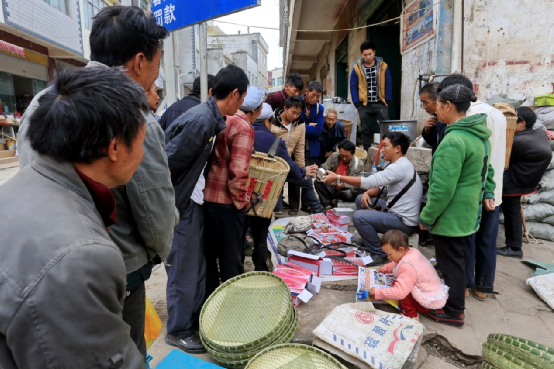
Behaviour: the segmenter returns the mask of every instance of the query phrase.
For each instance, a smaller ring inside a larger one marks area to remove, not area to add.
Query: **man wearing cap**
[[[301,168],[289,157],[287,146],[284,141],[271,133],[273,110],[269,104],[265,103],[264,104],[260,115],[253,125],[255,132],[254,150],[258,152],[268,153],[278,138],[278,145],[274,155],[283,159],[288,163],[290,170],[286,180],[300,180],[309,177],[314,177],[318,167],[316,164]],[[255,267],[255,271],[269,271],[267,264],[267,258],[268,254],[267,241],[268,229],[271,223],[271,219],[253,216],[249,216],[252,237],[254,242],[254,248],[252,258]],[[303,190],[304,195],[311,190],[310,198],[318,201],[313,187],[309,188],[304,187]]]
[[[218,134],[204,193],[204,212],[205,218],[204,241],[204,253],[206,261],[206,296],[208,296],[223,282],[245,272],[242,258],[243,250],[243,236],[244,223],[249,202],[247,179],[255,134],[252,125],[261,113],[262,105],[265,95],[261,89],[254,87],[250,87],[240,109],[232,116],[228,116],[226,121],[227,127]],[[219,259],[219,272],[217,261]]]

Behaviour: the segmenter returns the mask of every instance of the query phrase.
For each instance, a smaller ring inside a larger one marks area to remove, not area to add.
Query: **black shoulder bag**
[[[385,187],[381,188],[381,193],[376,198],[374,202],[370,207],[371,210],[374,210],[384,212],[388,212],[388,210],[394,206],[400,199],[413,185],[416,181],[417,172],[414,168],[414,174],[412,178],[408,184],[395,196],[391,202],[387,204],[386,209],[381,206],[377,206],[378,201],[380,198],[384,188]]]

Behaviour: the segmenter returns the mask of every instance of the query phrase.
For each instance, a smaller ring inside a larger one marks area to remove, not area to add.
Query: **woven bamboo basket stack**
[[[528,340],[508,335],[500,334],[489,334],[487,342],[483,344],[483,356],[485,360],[481,366],[486,369],[550,369],[554,368],[554,349],[550,347]]]
[[[517,121],[517,113],[512,105],[505,103],[496,103],[492,106],[499,110],[503,113],[507,120],[506,135],[506,150],[505,165],[505,169],[509,169],[509,164],[513,142]]]
[[[248,186],[248,193],[251,199],[248,208],[247,215],[265,218],[271,218],[274,209],[277,203],[290,169],[286,161],[278,157],[270,158],[267,154],[257,152],[252,155],[249,169]]]
[[[351,133],[353,128],[353,122],[352,120],[344,119],[340,118],[339,121],[343,124],[344,128],[344,131],[348,141],[349,140],[350,140]]]
[[[280,368],[295,369],[346,369],[343,365],[330,355],[316,348],[310,346],[298,344],[281,344],[265,349],[255,356],[248,364],[246,369],[276,369]]]
[[[281,278],[269,272],[249,272],[229,280],[221,285],[208,299],[202,309],[200,316],[200,335],[202,342],[216,363],[226,368],[244,368],[253,357],[263,349],[276,345],[290,342],[296,330],[298,319],[292,303],[290,291]]]
[[[355,156],[362,160],[364,162],[366,161],[368,156],[367,151],[364,151],[366,150],[360,148],[356,148],[355,152]]]

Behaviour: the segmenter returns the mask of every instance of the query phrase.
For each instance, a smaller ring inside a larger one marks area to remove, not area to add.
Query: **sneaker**
[[[374,254],[371,254],[371,258],[374,260],[369,264],[366,266],[370,267],[379,266],[385,264],[387,260],[387,258],[386,257]]]
[[[360,237],[356,236],[351,239],[350,243],[360,246],[364,247],[363,239]]]
[[[187,353],[196,354],[205,353],[206,351],[198,335],[196,334],[186,338],[178,339],[166,333],[165,342],[170,345],[177,347]]]
[[[522,259],[523,255],[522,251],[523,250],[519,249],[514,250],[514,249],[508,246],[500,248],[497,249],[497,254],[499,255],[521,259]]]
[[[465,316],[462,312],[458,317],[454,317],[446,313],[442,308],[438,310],[432,310],[426,314],[428,318],[438,323],[454,327],[460,328],[464,326],[464,322]]]

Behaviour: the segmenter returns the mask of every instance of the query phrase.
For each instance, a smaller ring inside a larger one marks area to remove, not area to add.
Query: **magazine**
[[[357,301],[363,301],[367,302],[372,301],[370,297],[369,292],[371,288],[390,288],[395,278],[393,274],[387,274],[379,273],[374,269],[359,267],[358,270],[358,278],[357,297]],[[396,308],[398,308],[398,301],[390,300],[383,300]]]

